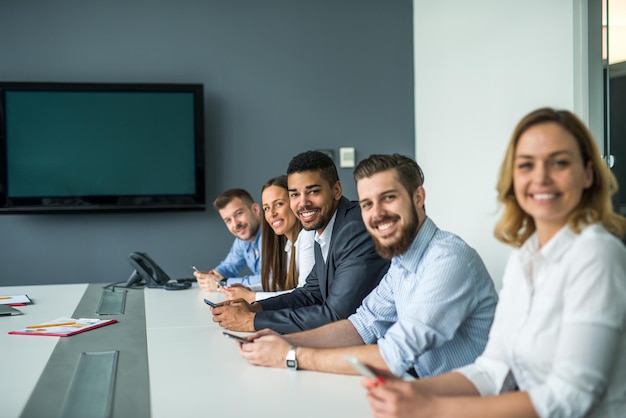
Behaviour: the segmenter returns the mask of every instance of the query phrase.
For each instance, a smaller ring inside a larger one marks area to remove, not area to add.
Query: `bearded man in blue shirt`
[[[391,259],[391,266],[379,284],[364,300],[355,313],[346,319],[307,331],[281,336],[267,329],[246,337],[254,343],[240,345],[240,354],[254,365],[350,374],[356,373],[343,356],[352,355],[382,376],[414,376],[423,377],[437,375],[472,362],[484,350],[497,302],[497,295],[490,277],[479,255],[458,236],[438,229],[434,222],[426,216],[423,173],[415,161],[407,157],[395,155],[373,155],[358,164],[354,172],[363,220],[381,256]]]
[[[248,191],[241,189],[230,189],[223,193],[214,200],[213,205],[220,215],[226,226],[235,238],[230,250],[226,257],[217,267],[207,272],[193,272],[201,290],[207,292],[216,292],[219,285],[228,286],[235,284],[240,284],[255,290],[261,290],[261,255],[260,251],[261,235],[261,214],[259,205],[255,203]],[[252,273],[251,275],[236,277],[247,267]]]

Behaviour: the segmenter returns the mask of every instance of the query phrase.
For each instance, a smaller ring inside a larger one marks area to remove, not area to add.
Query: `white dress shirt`
[[[535,409],[540,417],[626,417],[626,247],[600,225],[593,225],[585,228],[580,234],[576,234],[566,225],[540,249],[536,233],[527,240],[522,247],[511,254],[506,267],[499,301],[486,349],[475,363],[457,370],[471,380],[482,395],[492,395],[512,390],[516,386],[528,393]]]
[[[337,212],[335,212],[326,226],[322,234],[315,234],[315,240],[320,246],[321,252],[325,263],[326,263],[328,256],[332,235]]]
[[[314,239],[315,231],[311,231],[301,230],[296,239],[295,245],[296,251],[296,266],[298,273],[298,280],[297,287],[302,287],[305,283],[307,278],[315,263],[314,246]],[[256,301],[261,300],[281,294],[290,292],[294,289],[282,291],[270,292],[256,291]],[[287,254],[287,265],[289,265],[292,254],[292,243],[288,239],[285,247],[285,251]]]

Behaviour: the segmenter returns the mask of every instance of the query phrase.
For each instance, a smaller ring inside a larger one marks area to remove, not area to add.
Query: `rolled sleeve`
[[[482,396],[496,395],[502,393],[514,390],[516,386],[512,373],[506,363],[484,357],[479,357],[475,363],[456,369],[455,371],[465,376],[476,388]]]
[[[582,417],[606,391],[611,370],[616,363],[617,349],[619,345],[621,334],[617,329],[599,326],[595,325],[567,325],[563,327],[559,349],[559,357],[545,383],[531,388],[527,391],[534,406],[540,417]]]
[[[397,319],[397,314],[393,294],[393,289],[390,282],[393,278],[393,268],[388,271],[379,284],[363,301],[361,305],[354,314],[348,318],[366,344],[372,344],[381,338],[394,323]]]

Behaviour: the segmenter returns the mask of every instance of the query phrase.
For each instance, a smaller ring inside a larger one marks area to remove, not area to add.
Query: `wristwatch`
[[[286,356],[286,365],[287,369],[296,371],[298,366],[296,355],[297,346],[292,346],[289,350]]]

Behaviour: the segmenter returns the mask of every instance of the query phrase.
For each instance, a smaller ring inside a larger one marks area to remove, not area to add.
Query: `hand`
[[[225,277],[215,269],[213,269],[208,273],[210,273],[215,276],[216,276],[218,281],[223,280]]]
[[[213,271],[207,272],[197,272],[197,271],[193,273],[195,277],[200,289],[204,292],[214,292],[218,290],[218,283],[217,283],[220,279],[221,275],[216,275]]]
[[[221,287],[217,290],[225,294],[227,300],[243,299],[250,303],[254,302],[256,299],[256,293],[249,288],[242,285],[238,283],[236,283],[226,287]]]
[[[273,333],[267,333],[263,331],[264,335],[257,338],[258,333],[250,337],[255,340],[253,343],[243,344],[240,345],[240,355],[251,364],[257,366],[286,368],[285,358],[292,345],[281,337]]]
[[[384,384],[379,384],[375,379],[364,379],[363,384],[368,390],[367,397],[375,417],[378,418],[409,418],[437,416],[434,410],[435,404],[435,398],[425,394],[418,390],[416,386],[411,382],[399,380],[387,380]]]
[[[235,331],[254,331],[254,320],[255,312],[252,310],[250,305],[243,299],[238,299],[236,300],[230,300],[220,303],[217,307],[212,309],[213,321],[218,323],[222,327]]]

